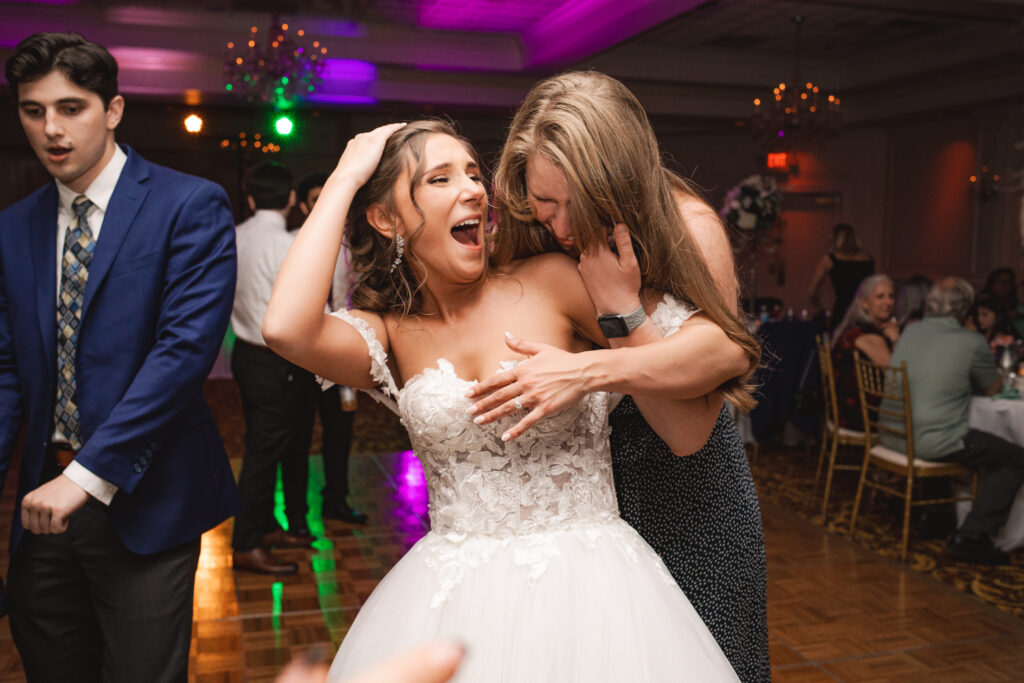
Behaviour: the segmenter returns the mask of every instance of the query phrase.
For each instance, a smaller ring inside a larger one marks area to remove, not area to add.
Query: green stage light
[[[294,124],[292,120],[287,116],[282,115],[275,120],[274,127],[278,134],[285,136],[289,135],[293,132]]]

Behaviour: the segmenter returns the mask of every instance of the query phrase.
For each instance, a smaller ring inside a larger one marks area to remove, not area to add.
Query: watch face
[[[614,338],[625,337],[629,335],[630,331],[623,317],[619,315],[603,315],[598,318],[599,325],[606,338]]]

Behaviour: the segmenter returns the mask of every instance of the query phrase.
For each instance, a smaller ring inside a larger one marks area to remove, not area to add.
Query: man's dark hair
[[[257,209],[267,209],[279,210],[287,208],[293,184],[293,174],[281,164],[274,162],[264,162],[251,169],[246,175],[243,184],[245,194],[252,197]]]
[[[21,41],[5,65],[5,77],[16,97],[19,85],[37,80],[58,69],[72,83],[99,96],[105,108],[119,92],[117,79],[118,67],[116,60],[102,45],[84,40],[82,36],[72,33],[36,33]]]
[[[318,187],[322,187],[326,182],[329,176],[326,172],[315,172],[306,175],[298,183],[296,190],[298,201],[307,203],[309,192]]]

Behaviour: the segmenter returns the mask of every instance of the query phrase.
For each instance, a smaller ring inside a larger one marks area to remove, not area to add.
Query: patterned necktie
[[[63,249],[61,286],[57,310],[58,374],[58,387],[55,411],[55,423],[58,430],[66,436],[68,441],[76,451],[81,448],[80,414],[76,401],[76,349],[86,284],[95,242],[85,214],[94,204],[81,194],[73,201],[72,206],[75,216],[66,231]]]

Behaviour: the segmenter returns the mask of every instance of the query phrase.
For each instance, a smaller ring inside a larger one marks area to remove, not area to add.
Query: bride
[[[650,317],[669,337],[648,347],[590,351],[593,342],[606,343],[574,261],[560,254],[547,254],[490,269],[486,241],[487,199],[474,149],[444,122],[424,121],[385,126],[351,140],[280,269],[262,331],[274,351],[334,382],[372,389],[400,415],[423,467],[429,489],[431,529],[385,577],[361,609],[331,667],[330,681],[347,677],[400,650],[434,637],[458,638],[469,646],[458,681],[595,681],[738,680],[718,646],[655,552],[618,516],[608,445],[608,415],[620,376],[669,357],[687,370],[675,393],[679,399],[700,397],[746,369],[746,354],[711,323],[674,332],[693,311],[681,304],[664,303]],[[594,392],[515,439],[509,430],[519,419],[514,415],[483,425],[473,418],[467,392],[475,382],[517,362],[505,342],[509,333],[570,351],[602,354],[617,370],[588,380]],[[710,402],[665,399],[658,408],[677,415],[662,435],[676,452],[693,452],[708,436],[688,423],[705,424]],[[323,314],[347,216],[345,235],[357,280],[352,297],[355,310]]]

